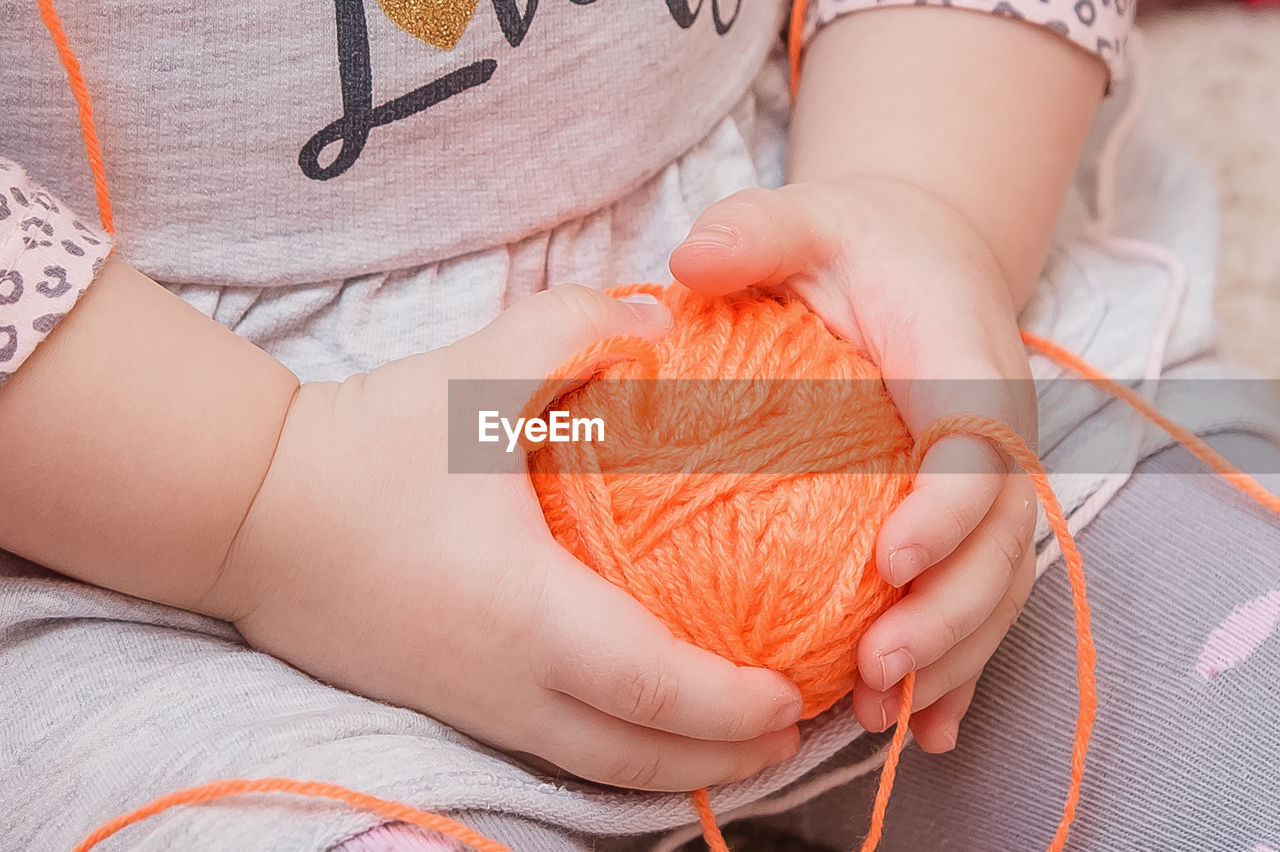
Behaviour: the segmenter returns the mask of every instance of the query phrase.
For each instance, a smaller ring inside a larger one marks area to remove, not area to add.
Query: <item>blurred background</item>
[[[1280,3],[1215,2],[1210,4],[1170,5],[1145,4],[1139,18],[1151,61],[1154,89],[1166,103],[1185,144],[1210,168],[1218,191],[1221,220],[1220,273],[1216,307],[1221,324],[1223,350],[1228,357],[1249,364],[1273,378],[1280,378]]]

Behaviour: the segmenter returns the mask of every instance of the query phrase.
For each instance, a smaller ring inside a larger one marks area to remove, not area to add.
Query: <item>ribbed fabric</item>
[[[352,838],[334,849],[334,852],[464,852],[464,847],[457,842],[426,830],[402,823],[389,823],[375,827]]]
[[[1196,667],[1207,641],[1237,607],[1280,590],[1280,523],[1212,475],[1179,447],[1151,457],[1078,539],[1088,567],[1099,660],[1100,707],[1080,808],[1068,848],[1085,852],[1239,851],[1280,843],[1280,710],[1274,690],[1280,679],[1280,633],[1271,632],[1232,667],[1207,678]],[[986,669],[954,753],[935,758],[912,748],[905,754],[881,849],[1027,850],[1042,848],[1056,825],[1064,781],[1061,773],[1075,719],[1073,637],[1066,581],[1060,563],[1040,580],[1023,615]],[[767,821],[837,848],[850,848],[866,827],[866,805],[874,789],[873,777],[834,790],[800,810]],[[1271,471],[1280,463],[1280,445],[1237,433],[1210,442],[1228,454],[1269,459]],[[1280,476],[1260,477],[1273,492],[1280,493]]]
[[[631,192],[712,132],[751,86],[780,31],[786,0],[733,4],[657,3],[484,2],[478,5],[452,51],[415,38],[382,9],[411,4],[413,14],[429,17],[446,3],[381,4],[372,0],[265,0],[206,4],[113,0],[104,4],[59,3],[63,25],[84,73],[104,156],[121,253],[155,280],[223,286],[288,286],[418,266],[512,243],[606,206]],[[33,1],[0,0],[0,103],[0,155],[11,157],[83,215],[93,215],[94,192],[69,81]]]

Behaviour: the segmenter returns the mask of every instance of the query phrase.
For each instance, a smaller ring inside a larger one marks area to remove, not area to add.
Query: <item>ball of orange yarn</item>
[[[674,329],[643,357],[616,361],[548,407],[605,422],[604,442],[545,443],[529,456],[530,473],[549,527],[557,540],[588,566],[638,599],[678,637],[742,665],[767,667],[793,680],[804,696],[804,716],[816,716],[849,692],[856,678],[856,642],[871,623],[901,596],[875,568],[875,538],[885,518],[906,495],[918,464],[912,439],[873,364],[836,336],[804,304],[756,294],[709,298],[677,285],[657,293],[673,312]],[[588,357],[610,354],[607,346]]]

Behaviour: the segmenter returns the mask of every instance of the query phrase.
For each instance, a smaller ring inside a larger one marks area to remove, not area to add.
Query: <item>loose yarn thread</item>
[[[1060,823],[1048,850],[1058,852],[1064,847],[1079,800],[1086,756],[1097,704],[1094,670],[1097,658],[1093,646],[1082,560],[1040,461],[1011,428],[986,418],[962,416],[935,423],[907,452],[916,465],[929,446],[946,435],[961,434],[985,437],[1006,452],[1031,478],[1067,565],[1077,626],[1078,679],[1080,707],[1071,759],[1071,780]],[[123,829],[171,809],[244,795],[279,793],[332,801],[431,830],[466,843],[478,852],[510,852],[509,848],[445,817],[334,784],[285,778],[225,779],[166,794],[135,810],[108,821],[75,846],[73,852],[86,852]],[[1192,433],[1167,419],[1131,390],[1110,379],[1067,350],[1024,332],[1023,341],[1128,403],[1171,434],[1220,475],[1261,504],[1280,514],[1280,500],[1233,466]],[[102,225],[109,234],[115,231],[100,144],[97,137],[87,85],[52,0],[37,0],[37,5],[66,73],[75,100]],[[562,392],[565,378],[578,377],[607,355],[627,358],[654,376],[661,362],[654,347],[634,338],[608,340],[582,351],[544,384],[529,405],[539,409]],[[911,713],[914,674],[903,679],[901,710],[881,774],[870,830],[862,846],[863,852],[874,850],[882,834],[886,812]],[[806,0],[794,0],[790,22],[789,47],[793,94],[798,90]],[[693,792],[692,801],[708,844],[714,852],[728,852],[715,819],[707,789]],[[657,293],[663,298],[683,298],[674,290]],[[749,336],[762,330],[736,328],[739,335]],[[545,487],[549,470],[538,472]],[[656,293],[653,288],[639,287],[630,290]]]
[[[78,113],[86,155],[90,168],[102,227],[107,234],[115,235],[113,212],[107,188],[105,167],[93,117],[92,104],[80,65],[73,50],[52,0],[37,0],[39,12],[55,46],[60,61],[66,71]]]
[[[276,777],[255,779],[224,779],[163,795],[144,806],[109,821],[93,832],[74,848],[73,852],[87,852],[99,843],[129,826],[176,807],[196,805],[235,796],[255,794],[286,794],[338,802],[394,820],[437,832],[465,843],[478,852],[512,852],[509,848],[484,836],[462,824],[441,815],[426,812],[404,803],[383,799],[335,784]]]

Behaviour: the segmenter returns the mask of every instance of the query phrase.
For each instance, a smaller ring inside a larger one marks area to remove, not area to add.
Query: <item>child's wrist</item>
[[[982,217],[976,216],[953,201],[908,177],[872,168],[865,171],[823,181],[835,192],[852,197],[864,205],[870,199],[881,198],[890,203],[920,208],[917,214],[923,238],[950,243],[986,270],[983,279],[1000,288],[1000,293],[1008,295],[1008,308],[1011,315],[1016,315],[1029,297],[1032,287],[1011,277],[1006,259],[1001,257],[996,247],[999,243],[996,235],[987,232],[981,225]]]
[[[907,7],[848,15],[824,29],[805,51],[803,84],[792,115],[788,173],[793,180],[812,181],[861,172],[896,174],[946,199],[975,224],[999,260],[1015,308],[1023,305],[1038,281],[1061,207],[1105,85],[1106,67],[1090,55],[1052,33],[998,16]]]
[[[306,512],[309,484],[298,462],[305,463],[311,454],[299,447],[313,446],[326,411],[330,410],[338,384],[330,382],[313,382],[300,385],[294,389],[279,427],[272,456],[261,472],[257,488],[243,511],[241,520],[225,551],[214,582],[200,602],[199,611],[233,623],[241,622],[254,612],[271,590],[289,582],[302,541],[298,535],[313,536],[319,532]]]

